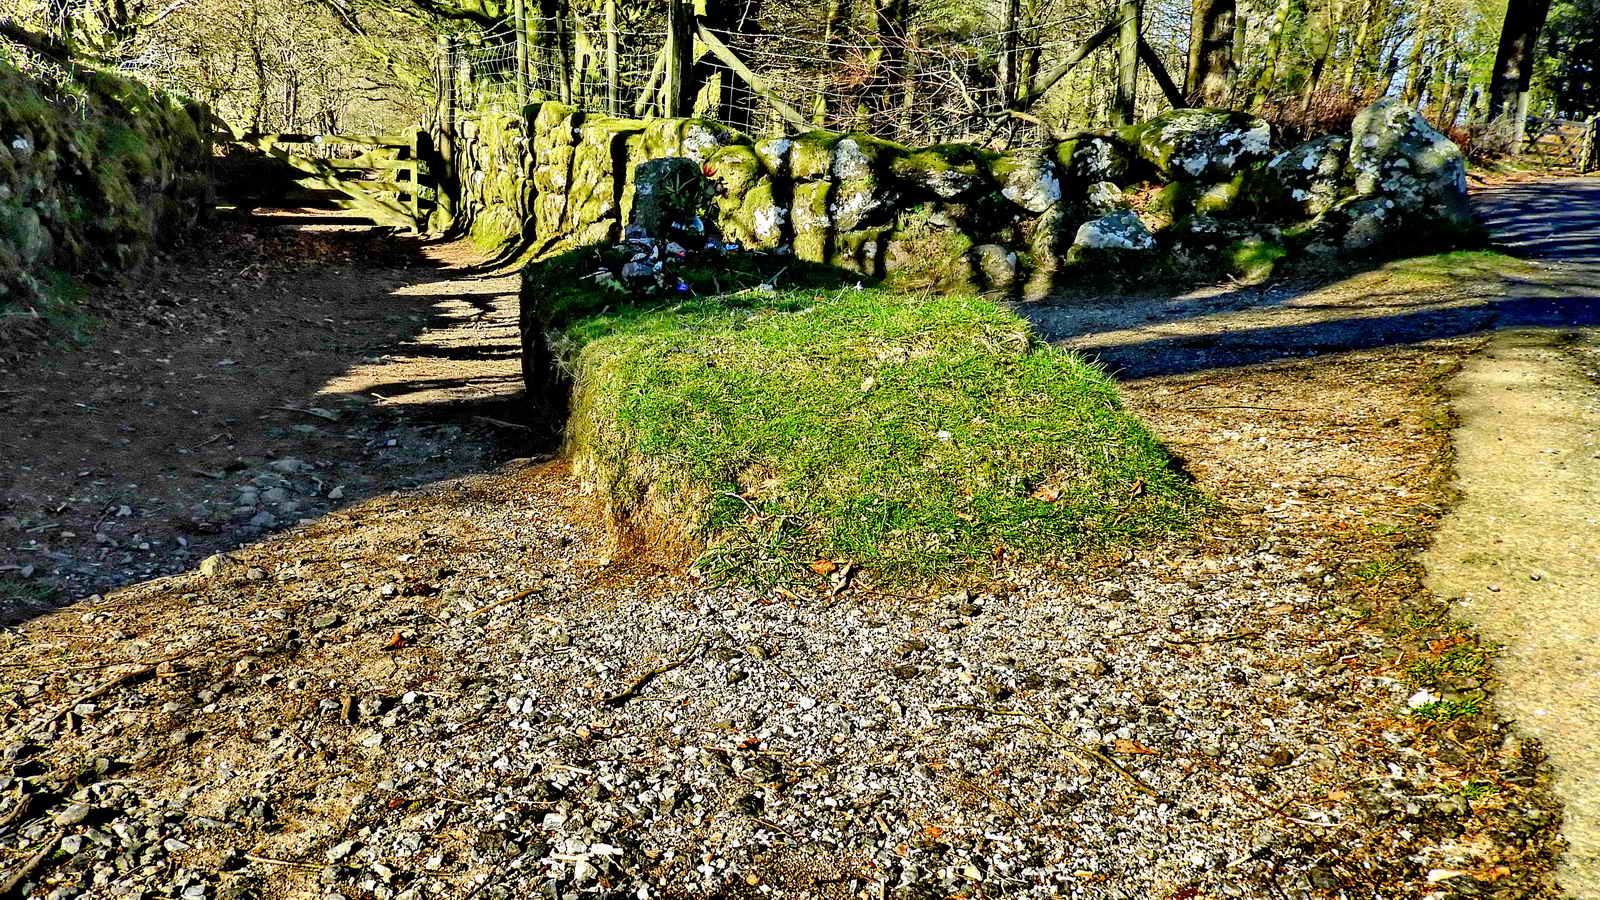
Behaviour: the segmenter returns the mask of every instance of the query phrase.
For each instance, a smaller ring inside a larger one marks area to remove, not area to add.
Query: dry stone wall
[[[905,146],[863,135],[820,131],[756,139],[708,120],[628,119],[591,114],[558,102],[535,103],[522,116],[493,113],[468,118],[459,126],[459,222],[487,244],[522,242],[540,252],[619,239],[633,200],[635,168],[644,161],[680,156],[697,162],[715,187],[707,223],[727,242],[754,249],[782,252],[908,286],[1040,297],[1065,281],[1195,270],[1259,277],[1288,253],[1381,251],[1385,236],[1405,232],[1408,252],[1429,241],[1442,248],[1473,239],[1461,152],[1411,109],[1395,101],[1380,101],[1358,118],[1354,136],[1329,136],[1287,149],[1275,147],[1268,123],[1245,113],[1181,109],[1117,132],[1085,132],[1047,148],[998,153],[970,145]]]
[[[48,334],[52,320],[72,319],[76,283],[107,280],[140,266],[156,245],[170,243],[206,216],[211,208],[210,143],[203,109],[156,93],[135,81],[88,69],[61,83],[45,84],[0,59],[0,317],[0,350],[17,348],[26,336]]]

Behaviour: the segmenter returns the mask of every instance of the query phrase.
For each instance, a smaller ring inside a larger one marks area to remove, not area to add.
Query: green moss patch
[[[1021,319],[991,302],[970,297],[914,296],[872,287],[824,286],[820,270],[800,273],[804,286],[771,271],[793,260],[751,264],[747,277],[782,281],[775,289],[748,286],[725,274],[721,290],[672,302],[639,300],[614,290],[585,290],[571,257],[529,267],[524,298],[574,384],[566,440],[577,471],[595,487],[618,540],[695,558],[702,573],[776,583],[802,576],[818,560],[860,564],[891,579],[935,577],[1005,554],[1048,559],[1156,535],[1180,526],[1197,506],[1194,492],[1150,433],[1123,408],[1111,380],[1077,355],[1039,344]]]

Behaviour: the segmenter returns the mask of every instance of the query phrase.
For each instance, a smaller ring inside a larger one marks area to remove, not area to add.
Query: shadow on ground
[[[1126,380],[1253,365],[1277,360],[1414,343],[1520,327],[1591,327],[1600,324],[1600,179],[1566,179],[1504,186],[1475,196],[1475,202],[1501,252],[1447,254],[1395,262],[1332,279],[1197,291],[1177,297],[1112,296],[1059,298],[1050,303],[1020,308],[1045,338],[1099,359],[1111,372]]]
[[[102,324],[88,348],[48,347],[0,376],[0,459],[0,624],[14,623],[117,585],[191,569],[208,555],[265,537],[371,496],[455,477],[539,450],[523,413],[516,338],[515,278],[480,267],[469,247],[394,235],[387,230],[300,210],[219,223],[216,233],[170,258],[156,274],[125,290],[101,290],[91,301]]]

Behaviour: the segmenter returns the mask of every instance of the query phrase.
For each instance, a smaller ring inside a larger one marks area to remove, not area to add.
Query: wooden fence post
[[[1579,174],[1586,174],[1600,169],[1600,114],[1586,122],[1580,144],[1577,169]]]
[[[528,49],[526,4],[525,0],[514,0],[513,7],[515,66],[515,85],[519,110],[528,105]]]
[[[620,63],[620,36],[618,30],[617,0],[605,0],[605,40],[606,66],[608,73],[607,98],[607,107],[611,115],[619,117],[622,113],[622,104],[620,92],[620,85],[622,74]]]
[[[693,8],[687,0],[668,0],[665,71],[662,99],[662,110],[664,115],[674,117],[685,116],[690,99],[688,89],[693,58],[694,40],[694,24]]]
[[[457,195],[459,188],[457,167],[455,163],[457,126],[456,119],[459,102],[457,78],[458,64],[457,40],[451,35],[441,35],[438,40],[440,59],[438,94],[439,110],[437,115],[439,139],[435,148],[439,164],[438,171],[434,173],[437,208],[439,216],[439,230],[443,231],[451,227],[455,216]]]

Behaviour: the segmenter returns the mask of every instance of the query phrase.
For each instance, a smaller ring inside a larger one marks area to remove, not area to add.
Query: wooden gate
[[[1600,125],[1600,119],[1583,121],[1553,119],[1530,116],[1527,121],[1523,154],[1537,159],[1548,168],[1568,168],[1582,173],[1594,170],[1600,163],[1596,158],[1596,130]]]
[[[294,183],[309,189],[330,192],[335,206],[373,219],[376,223],[398,227],[418,233],[425,231],[436,202],[424,196],[437,188],[425,158],[429,137],[425,131],[402,136],[378,135],[326,135],[233,133],[227,140],[258,149],[302,174]]]

